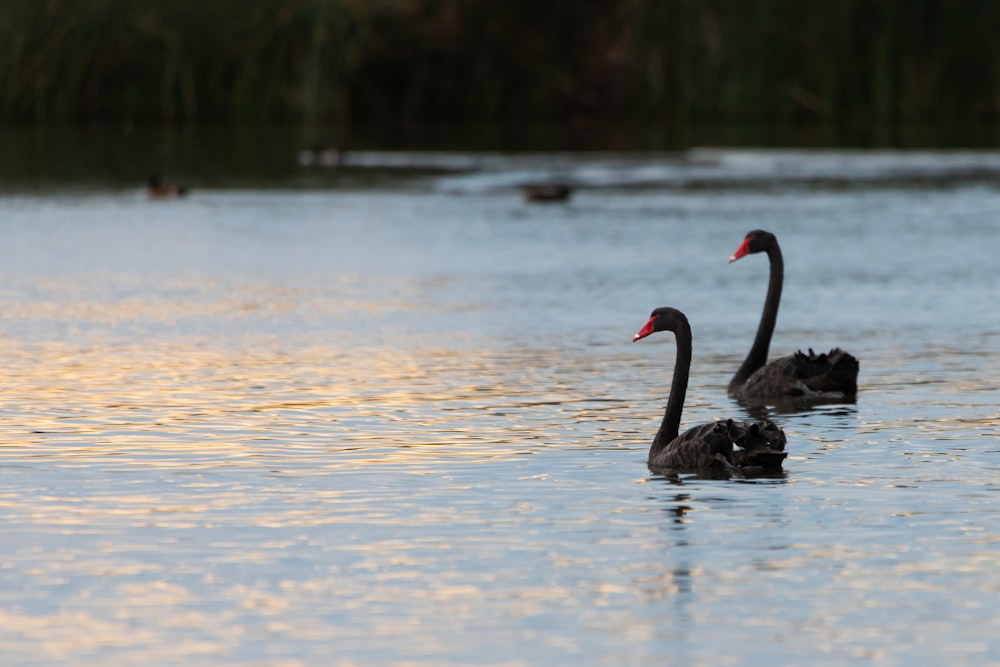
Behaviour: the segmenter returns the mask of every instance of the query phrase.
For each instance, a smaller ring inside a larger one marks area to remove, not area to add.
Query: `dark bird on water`
[[[773,473],[780,471],[787,454],[784,450],[786,439],[784,432],[771,421],[744,422],[727,419],[695,426],[680,434],[679,429],[686,392],[692,355],[692,335],[688,320],[682,312],[674,308],[662,307],[654,310],[647,322],[633,338],[633,343],[657,331],[674,331],[677,349],[671,387],[662,422],[649,450],[648,464],[651,469],[690,472],[734,473],[746,475]]]
[[[345,166],[347,155],[347,151],[334,146],[325,147],[317,144],[315,144],[301,151],[298,155],[298,161],[301,166],[337,167]]]
[[[857,395],[858,360],[841,348],[834,348],[827,353],[817,354],[810,348],[808,354],[800,352],[767,363],[771,339],[775,328],[783,283],[783,257],[775,235],[764,230],[755,230],[748,233],[738,248],[729,259],[731,263],[749,254],[765,252],[770,261],[770,278],[762,315],[752,347],[728,386],[728,393],[735,398],[749,401],[764,399],[853,400]]]
[[[163,199],[180,197],[188,194],[189,190],[187,187],[171,184],[164,183],[158,174],[154,174],[148,179],[146,191],[148,197],[156,199]]]
[[[569,185],[557,183],[547,183],[543,184],[530,184],[522,186],[522,191],[527,202],[564,202],[568,200],[572,193],[572,189]]]

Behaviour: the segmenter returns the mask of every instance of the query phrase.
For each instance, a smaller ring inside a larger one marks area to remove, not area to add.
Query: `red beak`
[[[654,325],[655,317],[651,317],[649,320],[635,335],[632,342],[635,342],[641,339],[650,335],[655,331]]]
[[[750,238],[747,236],[733,254],[730,257],[728,261],[731,263],[743,257],[748,254],[749,248]]]

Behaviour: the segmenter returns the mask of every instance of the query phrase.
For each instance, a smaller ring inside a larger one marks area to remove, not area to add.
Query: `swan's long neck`
[[[746,358],[728,385],[731,392],[744,383],[757,370],[766,364],[770,345],[776,322],[780,302],[783,283],[783,257],[779,246],[776,241],[767,250],[770,266],[770,275],[768,289],[761,318],[753,344]]]
[[[650,460],[678,436],[683,406],[685,398],[692,355],[692,337],[690,327],[686,321],[679,323],[675,332],[676,346],[676,354],[672,382],[663,420],[650,448],[649,456]]]

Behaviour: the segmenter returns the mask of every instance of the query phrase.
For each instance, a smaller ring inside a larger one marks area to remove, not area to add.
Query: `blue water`
[[[995,276],[1000,247],[998,153],[817,153],[806,151],[706,151],[683,155],[361,155],[365,169],[430,160],[473,170],[465,174],[387,174],[318,188],[315,173],[270,188],[198,187],[183,201],[149,202],[139,188],[91,184],[6,189],[0,196],[0,596],[0,656],[10,665],[736,665],[781,664],[1000,665],[1000,288]],[[772,411],[789,437],[783,478],[712,480],[652,475],[644,462],[669,386],[675,346],[665,333],[630,344],[652,308],[666,304],[685,310],[694,328],[694,362],[683,424],[747,415],[724,388],[753,338],[767,282],[765,257],[725,262],[749,229],[775,231],[785,252],[786,284],[772,353],[842,346],[862,361],[857,403]],[[567,205],[529,205],[515,186],[548,177],[580,186]]]

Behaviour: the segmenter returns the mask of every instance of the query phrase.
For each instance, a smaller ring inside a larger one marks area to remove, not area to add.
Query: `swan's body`
[[[853,399],[856,395],[859,364],[856,358],[837,347],[828,353],[816,355],[811,348],[807,354],[801,352],[766,363],[776,321],[783,283],[783,257],[775,236],[767,231],[755,230],[748,233],[739,247],[729,259],[730,263],[748,254],[766,252],[770,263],[770,279],[764,307],[754,342],[746,358],[728,385],[728,393],[737,399],[750,400],[767,398],[778,399],[836,400]]]
[[[857,359],[839,348],[835,348],[828,353],[816,354],[811,348],[808,354],[799,351],[793,355],[777,359],[755,370],[746,381],[735,387],[730,383],[729,393],[737,398],[748,399],[772,397],[777,398],[824,400],[851,399],[857,394],[856,384],[859,367]]]
[[[770,421],[758,423],[738,422],[730,419],[699,425],[679,435],[680,421],[687,387],[691,358],[691,330],[686,317],[679,310],[664,307],[654,310],[645,326],[635,335],[633,342],[658,331],[671,331],[675,333],[677,352],[670,393],[662,422],[649,450],[648,464],[651,468],[681,471],[704,471],[737,472],[749,474],[780,470],[786,454],[784,447],[786,440],[783,431]]]

